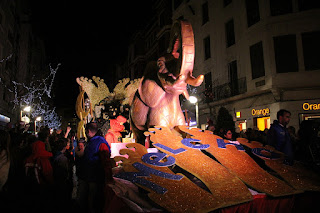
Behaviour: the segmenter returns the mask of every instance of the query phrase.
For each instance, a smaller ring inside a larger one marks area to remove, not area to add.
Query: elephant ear
[[[193,77],[192,73],[194,66],[195,48],[194,39],[194,35],[192,27],[190,23],[186,20],[176,20],[173,24],[171,29],[169,47],[166,51],[179,60],[181,65],[176,77],[183,75],[186,77],[186,83],[187,83],[193,86],[199,86],[202,82],[204,78],[202,74],[198,78]]]

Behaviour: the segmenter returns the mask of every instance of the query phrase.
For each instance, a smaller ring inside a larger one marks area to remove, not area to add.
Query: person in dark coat
[[[85,194],[83,197],[87,197],[88,204],[87,205],[87,212],[101,212],[104,206],[105,197],[104,196],[104,189],[106,184],[113,182],[112,169],[113,164],[110,155],[111,151],[108,143],[102,135],[97,123],[92,122],[86,125],[86,135],[88,138],[88,142],[84,150],[83,159],[82,158],[83,179],[86,186],[82,189]]]
[[[291,114],[288,110],[282,109],[277,112],[277,120],[274,121],[269,130],[267,136],[267,144],[273,146],[277,150],[284,153],[285,155],[285,159],[284,163],[291,165],[293,164],[293,158],[294,160],[292,144],[290,139],[290,135],[286,127],[289,123]]]

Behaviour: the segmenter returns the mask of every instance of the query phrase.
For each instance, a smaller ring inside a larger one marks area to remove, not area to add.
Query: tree
[[[47,102],[47,100],[51,98],[51,91],[55,76],[58,69],[61,64],[59,63],[55,69],[49,65],[50,73],[46,78],[42,79],[34,79],[28,84],[12,81],[13,88],[10,88],[3,84],[0,77],[0,81],[8,91],[14,94],[14,99],[12,102],[14,103],[14,107],[30,106],[32,108],[31,115],[33,121],[40,116],[42,121],[37,125],[42,126],[47,126],[50,128],[58,128],[61,126],[61,122],[60,118],[55,111],[55,108],[51,109],[51,108]]]
[[[217,130],[218,132],[221,128],[226,129],[230,129],[233,133],[235,130],[235,122],[233,120],[232,114],[231,116],[229,112],[225,107],[221,107],[219,110],[217,118]]]

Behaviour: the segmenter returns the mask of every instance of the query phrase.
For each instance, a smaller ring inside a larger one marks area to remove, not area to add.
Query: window
[[[204,77],[205,83],[205,90],[204,94],[206,99],[206,102],[211,102],[213,99],[212,84],[212,77],[211,72],[207,73],[206,73]]]
[[[206,61],[208,59],[212,57],[211,56],[210,41],[210,36],[209,36],[205,38],[204,41],[204,55]]]
[[[298,0],[299,10],[302,11],[314,9],[320,8],[320,1],[318,0],[317,1],[313,0]]]
[[[182,4],[183,0],[174,0],[173,3],[174,10],[175,10]]]
[[[3,16],[2,15],[0,10],[0,25],[2,25]]]
[[[225,7],[229,5],[232,1],[233,0],[223,0],[223,6]]]
[[[183,20],[184,18],[183,14],[182,16],[181,16],[176,20]]]
[[[279,73],[293,72],[297,72],[298,70],[297,50],[296,45],[296,36],[294,35],[286,35],[282,36],[274,37],[274,48],[275,52],[276,70]]]
[[[270,0],[270,6],[271,16],[284,15],[282,14],[292,13],[292,0]]]
[[[318,31],[314,32],[302,33],[302,38],[303,52],[304,60],[305,70],[313,70],[320,69],[320,51],[319,53],[320,47],[320,31]]]
[[[248,28],[249,27],[256,23],[260,21],[259,5],[258,0],[246,0],[247,19]]]
[[[231,95],[237,95],[239,94],[238,83],[237,65],[237,64],[237,60],[233,61],[228,64],[229,78],[230,87],[231,91]]]
[[[229,47],[233,45],[234,43],[235,45],[235,40],[234,25],[233,19],[229,21],[225,24],[226,32],[227,47]]]
[[[212,76],[211,72],[207,73],[206,73],[204,77],[205,81],[205,89],[211,89],[212,87]]]
[[[252,79],[255,79],[260,77],[265,76],[264,58],[263,51],[262,41],[259,42],[251,46],[250,47],[250,55],[251,65],[252,75]]]
[[[209,21],[209,17],[208,6],[208,2],[204,2],[206,3],[202,4],[202,23],[203,25]]]
[[[166,25],[171,22],[170,17],[170,15],[165,12],[161,12],[160,16],[159,17],[159,25],[160,27],[164,27]]]
[[[169,38],[170,40],[168,33],[165,34],[159,38],[159,51],[160,55],[165,54],[167,50],[166,46],[167,47],[169,42]]]

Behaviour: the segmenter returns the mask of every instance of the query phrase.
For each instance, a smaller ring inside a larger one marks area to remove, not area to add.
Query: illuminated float
[[[266,196],[276,199],[286,196],[296,195],[308,191],[320,192],[320,179],[318,175],[306,169],[297,162],[291,166],[283,164],[284,155],[269,146],[264,146],[258,142],[250,142],[243,138],[237,138],[238,144],[232,143],[219,137],[211,132],[185,126],[185,121],[177,97],[182,94],[189,98],[185,88],[187,84],[198,86],[202,83],[203,75],[195,79],[192,75],[194,56],[194,44],[192,26],[186,21],[178,21],[173,24],[169,53],[173,56],[160,57],[156,63],[150,64],[149,70],[155,72],[152,76],[144,76],[141,81],[135,84],[137,90],[131,91],[130,95],[133,99],[131,107],[131,125],[138,143],[128,143],[125,149],[121,149],[119,153],[122,156],[115,156],[114,160],[121,164],[122,171],[116,174],[116,178],[129,181],[145,190],[150,201],[169,212],[208,212],[244,203],[251,203],[254,199],[252,189]],[[144,137],[149,138],[152,145],[157,148],[158,152],[149,152],[144,144]],[[77,79],[78,83],[84,88],[91,82],[86,79]],[[86,111],[77,110],[83,114],[89,113]],[[92,90],[84,89],[89,95]],[[292,209],[292,205],[284,208]],[[251,211],[257,211],[254,207]],[[98,85],[102,82],[97,80]]]
[[[139,142],[143,144],[141,133],[150,138],[151,144],[161,152],[153,153],[148,153],[146,147],[137,143],[127,144],[128,149],[119,150],[121,154],[129,157],[115,156],[115,161],[122,163],[124,172],[118,173],[115,177],[131,181],[148,192],[148,197],[154,202],[170,212],[208,212],[253,200],[252,189],[267,196],[277,198],[301,193],[305,191],[320,191],[320,177],[297,163],[292,166],[283,164],[284,155],[272,147],[264,146],[258,142],[249,143],[246,139],[238,138],[239,145],[232,143],[215,135],[211,132],[185,126],[185,122],[176,98],[181,94],[188,98],[185,88],[186,84],[190,84],[194,86],[199,86],[203,79],[203,75],[196,78],[192,76],[194,53],[194,45],[192,27],[187,21],[178,21],[173,24],[169,51],[174,57],[159,57],[156,67],[148,67],[152,73],[156,71],[157,75],[143,77],[133,100],[131,112],[131,124]],[[180,168],[181,173],[174,173],[175,167]],[[266,165],[258,164],[256,158],[260,159]],[[172,63],[178,63],[179,70]],[[177,85],[177,92],[171,89]]]

